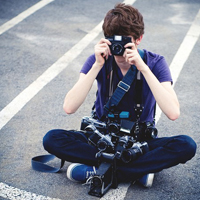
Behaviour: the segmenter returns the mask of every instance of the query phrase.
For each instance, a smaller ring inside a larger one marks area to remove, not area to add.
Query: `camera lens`
[[[137,159],[138,155],[142,154],[141,153],[139,149],[137,148],[136,148],[132,147],[134,148],[127,149],[123,151],[122,150],[121,159],[124,163],[128,163],[132,161]]]
[[[102,182],[101,178],[96,176],[97,177],[93,177],[92,182],[95,187],[97,187],[101,186]]]
[[[149,139],[153,139],[157,137],[158,133],[157,129],[153,127],[148,127],[145,131],[146,138]]]
[[[124,150],[121,155],[121,160],[125,163],[129,163],[131,160],[132,155],[130,151],[128,150]]]
[[[85,131],[92,132],[94,132],[96,129],[96,127],[92,125],[87,125],[89,126],[85,127]]]
[[[106,150],[108,145],[107,145],[106,141],[100,140],[97,144],[97,146],[98,150],[103,151],[105,151]]]
[[[128,150],[124,150],[121,155],[121,159],[124,163],[128,163],[131,162],[131,161],[136,159],[136,154],[134,150],[132,149],[126,149]]]
[[[110,123],[108,126],[109,131],[114,133],[118,133],[120,129],[120,125],[116,123]]]
[[[120,55],[122,53],[123,47],[122,45],[117,43],[118,44],[114,44],[112,47],[113,53],[115,55]]]

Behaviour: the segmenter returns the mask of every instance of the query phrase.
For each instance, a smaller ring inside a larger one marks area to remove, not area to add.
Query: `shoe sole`
[[[154,177],[154,173],[150,173],[149,175],[148,173],[148,176],[146,184],[143,185],[148,188],[152,186]]]
[[[76,163],[72,163],[74,164],[70,164],[67,170],[67,174],[66,174],[68,179],[70,179],[72,181],[77,182],[81,182],[79,181],[78,181],[72,178],[72,173],[71,173],[75,167],[82,165],[83,164]]]

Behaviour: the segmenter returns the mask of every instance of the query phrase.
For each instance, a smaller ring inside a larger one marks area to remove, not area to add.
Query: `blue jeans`
[[[195,155],[196,151],[196,144],[192,138],[183,134],[178,136],[170,137],[165,137],[153,139],[148,141],[150,151],[145,154],[141,156],[137,159],[127,164],[123,163],[119,161],[117,164],[118,168],[117,174],[119,181],[132,181],[137,179],[148,173],[155,173],[167,168],[174,166],[180,163],[184,163],[191,159]],[[68,131],[59,129],[55,129],[50,131],[44,136],[43,141],[44,148],[50,153],[61,159],[63,159],[69,162],[82,163],[93,166],[97,166],[98,162],[95,156],[98,151],[95,147],[87,143],[87,137],[83,133],[76,131]]]

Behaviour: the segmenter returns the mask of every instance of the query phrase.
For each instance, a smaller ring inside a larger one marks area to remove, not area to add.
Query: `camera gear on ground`
[[[119,160],[125,163],[129,163],[135,160],[140,156],[148,152],[148,145],[146,141],[147,140],[157,137],[157,130],[154,128],[152,123],[141,123],[130,121],[128,112],[112,112],[114,113],[109,113],[107,123],[88,117],[84,117],[82,121],[81,128],[84,132],[88,138],[88,143],[95,146],[99,151],[96,155],[99,162],[99,166],[95,176],[91,177],[91,182],[89,194],[94,196],[101,197],[107,192],[109,188],[116,188],[118,184],[117,181],[116,174],[117,168],[116,164],[116,160]]]
[[[88,193],[89,194],[93,196],[101,197],[111,188],[117,189],[118,184],[116,172],[117,172],[116,162],[116,158],[115,154],[102,152],[101,151],[97,153],[96,156],[98,159],[100,164],[98,169],[93,177],[91,177],[90,184],[90,189]]]

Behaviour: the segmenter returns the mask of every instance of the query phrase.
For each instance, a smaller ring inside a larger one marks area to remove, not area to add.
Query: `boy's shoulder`
[[[157,66],[157,65],[165,67],[168,66],[165,60],[164,56],[160,55],[161,54],[154,53],[145,49],[144,50],[145,54],[144,59],[145,62],[150,68],[151,69]]]
[[[157,60],[165,58],[159,54],[149,51],[145,49],[142,50],[146,53],[145,54],[146,59],[153,60]]]

